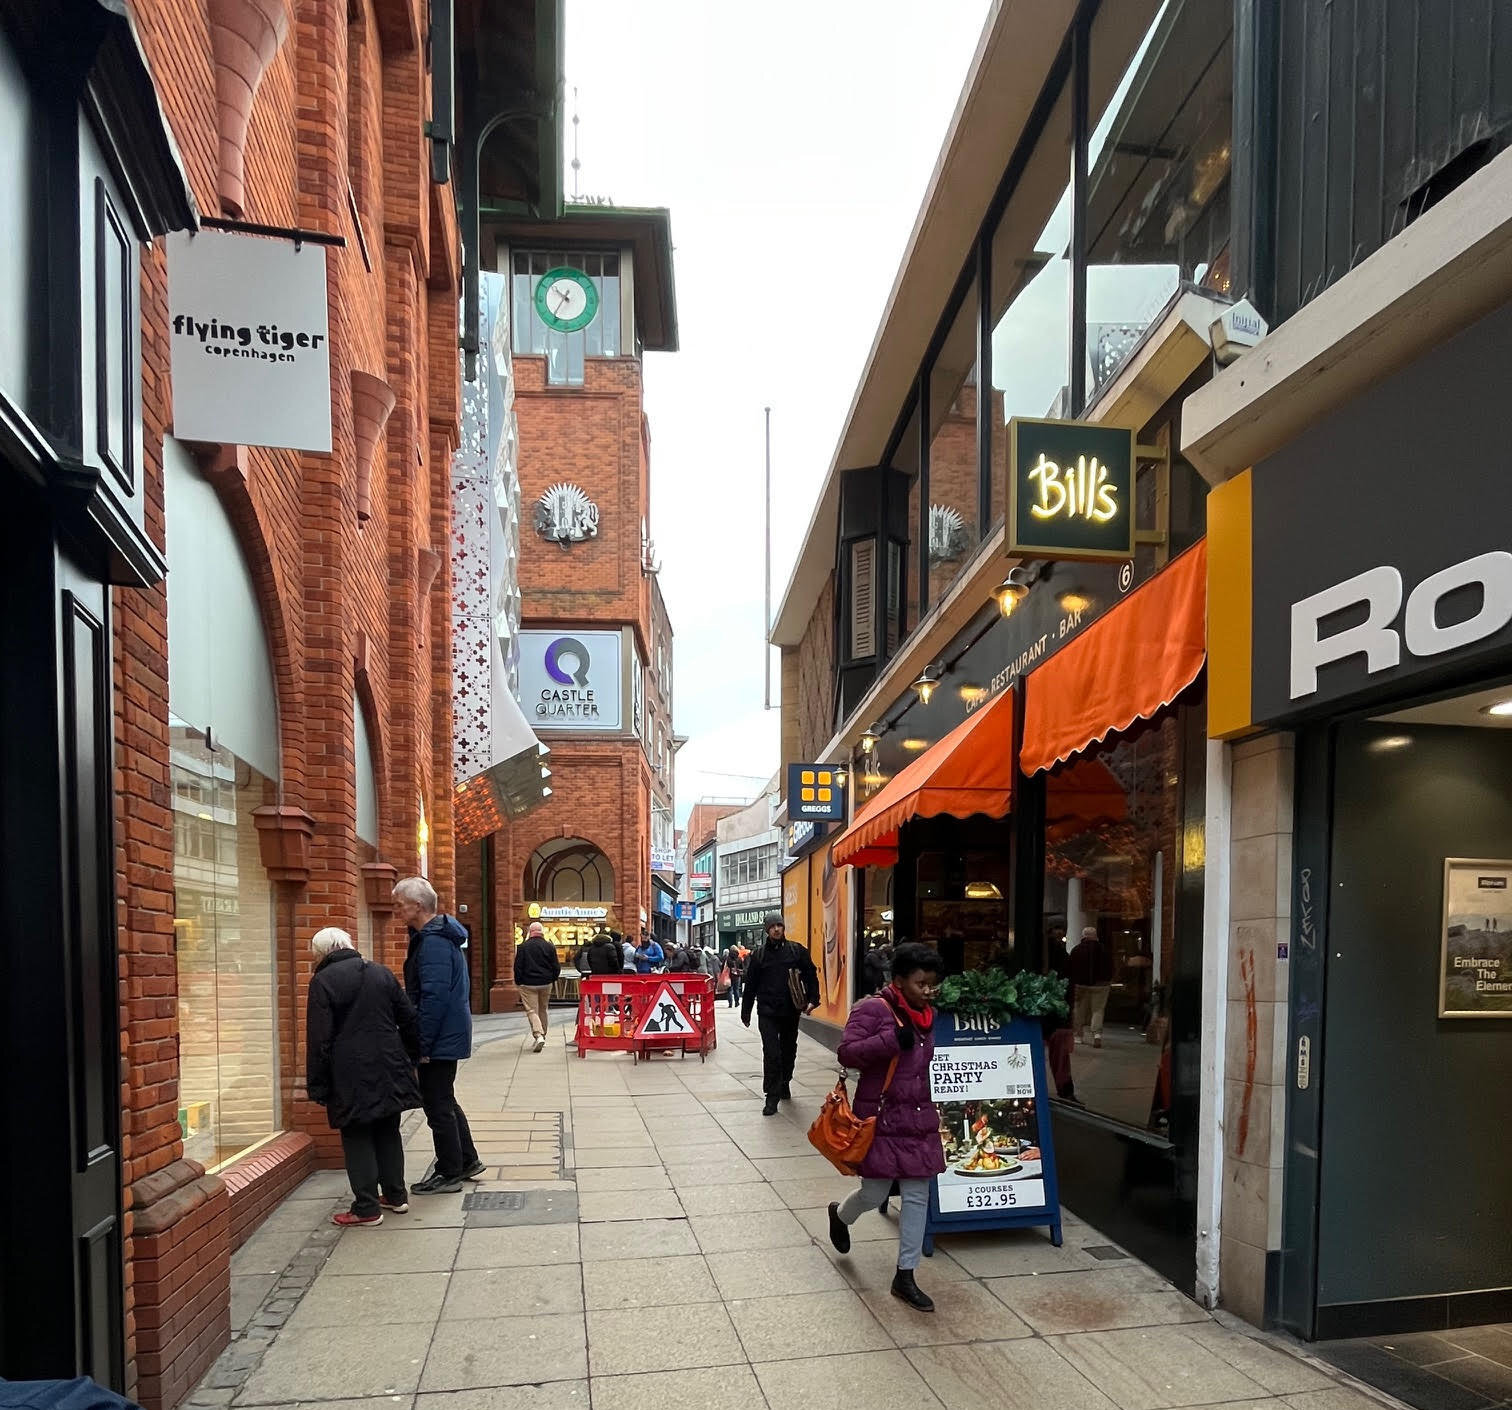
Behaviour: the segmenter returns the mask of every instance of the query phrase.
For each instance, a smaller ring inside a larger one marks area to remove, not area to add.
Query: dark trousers
[[[454,1061],[433,1060],[419,1064],[418,1073],[423,1108],[433,1136],[437,1173],[449,1177],[457,1177],[477,1163],[478,1156],[465,1115],[456,1101],[454,1089],[458,1063]]]
[[[354,1196],[350,1211],[355,1215],[370,1216],[380,1212],[379,1191],[396,1205],[407,1201],[402,1138],[400,1132],[400,1113],[373,1121],[351,1124],[340,1129],[346,1171]]]
[[[739,1005],[741,1000],[743,983],[743,975],[731,972],[730,981],[727,997],[728,1006],[733,1008]]]
[[[790,1084],[794,1068],[799,1030],[799,1016],[795,1011],[785,1014],[758,1013],[758,1027],[763,1047],[763,1091],[770,1096],[780,1095]]]

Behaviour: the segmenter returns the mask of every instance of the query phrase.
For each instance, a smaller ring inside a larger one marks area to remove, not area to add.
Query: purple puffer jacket
[[[861,1071],[852,1108],[860,1119],[877,1115],[875,1139],[859,1170],[866,1178],[926,1178],[944,1172],[945,1164],[937,1111],[929,1096],[929,1068],[934,1049],[933,1032],[917,1033],[913,1047],[903,1052],[897,1044],[897,1025],[891,1006],[879,996],[861,1001],[851,1012],[837,1052],[842,1065]],[[878,1105],[889,1064],[897,1056],[897,1067],[885,1097]]]

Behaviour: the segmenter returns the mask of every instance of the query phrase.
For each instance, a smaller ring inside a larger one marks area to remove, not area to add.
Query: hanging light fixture
[[[912,683],[912,688],[916,693],[921,703],[927,705],[930,701],[939,681],[939,672],[934,666],[930,665],[921,670],[919,677]]]
[[[1014,567],[993,594],[1003,618],[1011,616],[1018,604],[1026,598],[1033,580],[1029,570]]]
[[[871,755],[881,737],[881,730],[879,724],[873,724],[866,729],[860,737],[860,747],[863,755]]]
[[[849,769],[847,764],[843,761],[833,767],[832,772],[834,781],[839,789],[844,790],[849,780]]]

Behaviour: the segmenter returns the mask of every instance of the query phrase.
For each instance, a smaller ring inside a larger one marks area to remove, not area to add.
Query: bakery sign
[[[333,449],[326,251],[322,244],[208,230],[167,236],[173,435],[181,441],[278,447],[329,453]]]
[[[1008,509],[1007,554],[1013,557],[1052,560],[1132,559],[1135,539],[1134,484],[1136,457],[1134,431],[1073,421],[1012,418],[1009,423],[1006,499]]]

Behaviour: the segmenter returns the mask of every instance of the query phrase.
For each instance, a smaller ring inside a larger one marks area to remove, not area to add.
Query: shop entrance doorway
[[[1424,1410],[1497,1404],[1512,1393],[1512,1201],[1505,1136],[1512,1122],[1512,819],[1512,685],[1398,709],[1335,726],[1301,755],[1304,767],[1328,769],[1332,821],[1326,890],[1327,912],[1316,948],[1322,988],[1322,1053],[1312,1052],[1306,1090],[1293,1090],[1282,1320],[1318,1337],[1329,1359]],[[1300,822],[1305,839],[1311,800],[1305,780]]]
[[[0,1375],[13,1379],[89,1376],[118,1390],[124,1384],[119,1035],[112,828],[112,662],[108,587],[59,539],[51,510],[35,489],[0,463],[11,523],[8,608],[0,624],[0,828],[4,863],[0,870],[0,1019],[7,1073],[0,1119],[12,1139],[12,1158],[0,1164]]]

